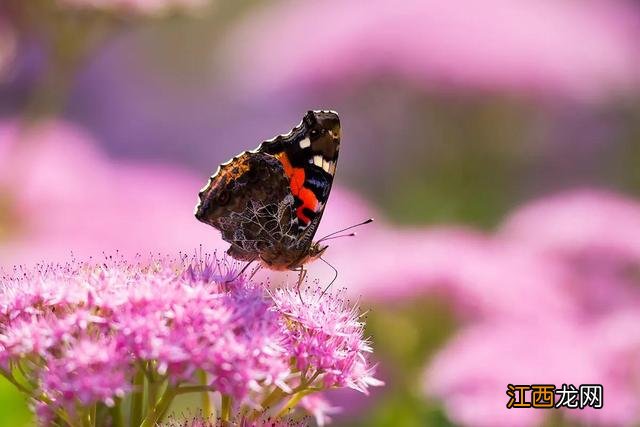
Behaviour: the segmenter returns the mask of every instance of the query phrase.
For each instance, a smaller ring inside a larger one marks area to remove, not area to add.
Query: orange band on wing
[[[296,214],[300,220],[307,224],[311,220],[304,213],[304,209],[306,208],[312,211],[315,211],[318,205],[318,200],[314,193],[309,189],[304,187],[305,176],[305,172],[304,168],[294,168],[291,164],[286,153],[281,153],[277,157],[283,165],[285,173],[290,178],[290,186],[292,194],[297,197],[302,201],[302,205],[296,209]]]
[[[293,172],[293,168],[290,162],[286,153],[282,152],[283,153],[280,153],[275,156],[282,164],[284,168],[285,172],[285,174],[290,178]]]
[[[303,201],[302,205],[297,208],[296,213],[299,219],[303,220],[306,224],[311,220],[304,213],[304,209],[306,208],[314,212],[318,204],[318,200],[312,190],[302,187],[298,195],[298,197]]]

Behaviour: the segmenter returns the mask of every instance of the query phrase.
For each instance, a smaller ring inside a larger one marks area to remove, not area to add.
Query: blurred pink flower
[[[640,390],[637,385],[640,378],[640,336],[637,332],[640,302],[638,271],[638,242],[640,235],[640,205],[637,201],[612,193],[594,190],[584,190],[560,194],[529,203],[512,214],[492,239],[517,251],[524,251],[537,260],[541,272],[550,269],[558,272],[557,280],[551,282],[557,295],[563,295],[567,310],[551,311],[524,293],[521,297],[539,313],[535,316],[486,317],[484,322],[464,328],[429,364],[425,379],[425,392],[442,400],[451,419],[463,425],[538,425],[549,412],[535,410],[507,410],[506,384],[553,384],[559,387],[563,384],[603,384],[606,403],[603,409],[566,410],[563,416],[592,424],[605,425],[632,425],[640,420]],[[546,278],[533,269],[528,272],[530,292],[549,292],[542,286]],[[504,264],[507,275],[511,270]]]
[[[640,316],[637,312],[621,311],[587,324],[550,318],[541,323],[488,322],[463,329],[430,363],[425,375],[425,392],[442,400],[451,419],[463,425],[485,426],[540,425],[549,412],[533,409],[507,409],[506,384],[552,384],[559,388],[562,384],[603,384],[605,405],[602,409],[565,410],[562,416],[594,425],[634,425],[640,418],[640,400],[638,382],[640,375],[640,337],[636,332]]]
[[[640,202],[611,192],[596,190],[582,190],[558,194],[530,203],[517,210],[506,220],[497,237],[531,249],[545,257],[548,263],[555,262],[568,272],[562,286],[571,293],[575,304],[587,316],[620,308],[629,305],[636,308],[640,307],[640,215]]]
[[[528,317],[540,315],[540,307],[559,316],[570,313],[573,308],[570,298],[558,284],[564,280],[564,271],[556,265],[546,262],[526,248],[494,239],[487,235],[468,229],[450,227],[418,228],[397,228],[378,220],[362,229],[356,238],[334,241],[323,257],[337,268],[339,275],[334,286],[344,286],[350,295],[376,301],[384,301],[434,295],[444,296],[464,319],[499,315]],[[320,262],[309,266],[312,277],[319,277],[322,284],[330,282],[334,273]],[[391,272],[401,272],[403,280],[398,282],[388,277]],[[330,201],[326,216],[331,215],[332,206]]]
[[[508,216],[501,228],[501,235],[505,238],[509,238],[553,255],[565,255],[582,251],[585,247],[597,245],[607,250],[626,253],[634,257],[640,257],[640,203],[636,200],[608,191],[591,189],[585,189],[561,193],[528,203]]]
[[[320,393],[306,396],[301,399],[300,404],[307,412],[313,415],[316,421],[317,425],[321,427],[331,422],[330,415],[341,412],[340,408],[331,406],[330,402],[325,399]]]
[[[506,404],[509,399],[506,393],[508,384],[554,384],[560,387],[563,383],[576,385],[602,382],[595,354],[596,340],[585,332],[561,321],[549,322],[539,325],[523,322],[489,322],[469,327],[456,336],[433,360],[426,371],[425,390],[428,394],[442,399],[447,413],[451,420],[462,425],[485,426],[523,426],[540,425],[549,412],[536,409],[507,409]],[[605,397],[609,403],[608,388],[605,384]]]
[[[28,125],[15,121],[5,121],[0,124],[0,236],[0,265],[66,258],[71,252],[80,256],[99,255],[102,251],[111,252],[118,250],[127,255],[146,252],[191,251],[201,243],[206,242],[208,251],[222,246],[220,239],[193,218],[193,210],[199,189],[204,181],[182,170],[157,164],[117,162],[108,158],[95,147],[95,141],[84,131],[69,123],[53,121]]]
[[[638,87],[640,51],[637,41],[640,36],[638,7],[621,0],[612,1],[544,0],[422,1],[414,0],[400,4],[389,0],[374,0],[366,3],[334,0],[320,3],[286,1],[262,10],[246,19],[228,43],[234,73],[241,83],[248,86],[247,92],[276,90],[280,88],[333,84],[348,86],[363,79],[388,76],[403,79],[426,88],[466,87],[481,90],[511,91],[536,95],[540,93],[556,94],[583,99],[590,99],[615,92],[621,93]]]
[[[120,12],[129,12],[153,15],[159,15],[176,10],[189,10],[201,8],[210,2],[207,0],[56,0],[62,5],[76,8],[91,9],[97,9]]]

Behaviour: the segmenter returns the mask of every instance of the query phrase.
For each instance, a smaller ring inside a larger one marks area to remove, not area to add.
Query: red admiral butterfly
[[[334,111],[308,111],[298,126],[288,133],[263,142],[256,150],[243,152],[227,162],[222,164],[199,194],[199,202],[194,213],[197,219],[220,230],[223,240],[231,244],[227,253],[235,259],[252,262],[258,260],[271,269],[301,271],[301,282],[304,264],[321,256],[328,246],[313,241],[330,193],[339,152],[341,132],[339,116]]]

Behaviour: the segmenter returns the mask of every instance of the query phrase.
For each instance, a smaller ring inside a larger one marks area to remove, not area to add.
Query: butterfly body
[[[226,163],[222,164],[199,194],[199,201],[195,213],[197,219],[220,230],[223,240],[231,244],[227,253],[236,259],[246,261],[261,260],[267,267],[277,270],[295,270],[321,255],[327,247],[312,241],[321,219],[331,188],[339,151],[340,137],[340,123],[337,113],[330,111],[309,111],[298,126],[288,133],[263,142],[256,150],[243,152]]]

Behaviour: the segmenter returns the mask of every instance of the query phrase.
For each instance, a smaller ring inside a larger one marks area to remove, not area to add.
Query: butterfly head
[[[306,133],[312,146],[320,147],[327,146],[338,146],[340,141],[341,133],[340,120],[336,112],[325,110],[318,110],[316,111],[308,111],[303,119],[303,123],[306,129]]]
[[[309,249],[308,258],[309,261],[316,259],[323,255],[326,250],[328,247],[328,245],[325,245],[319,242],[314,242]]]

